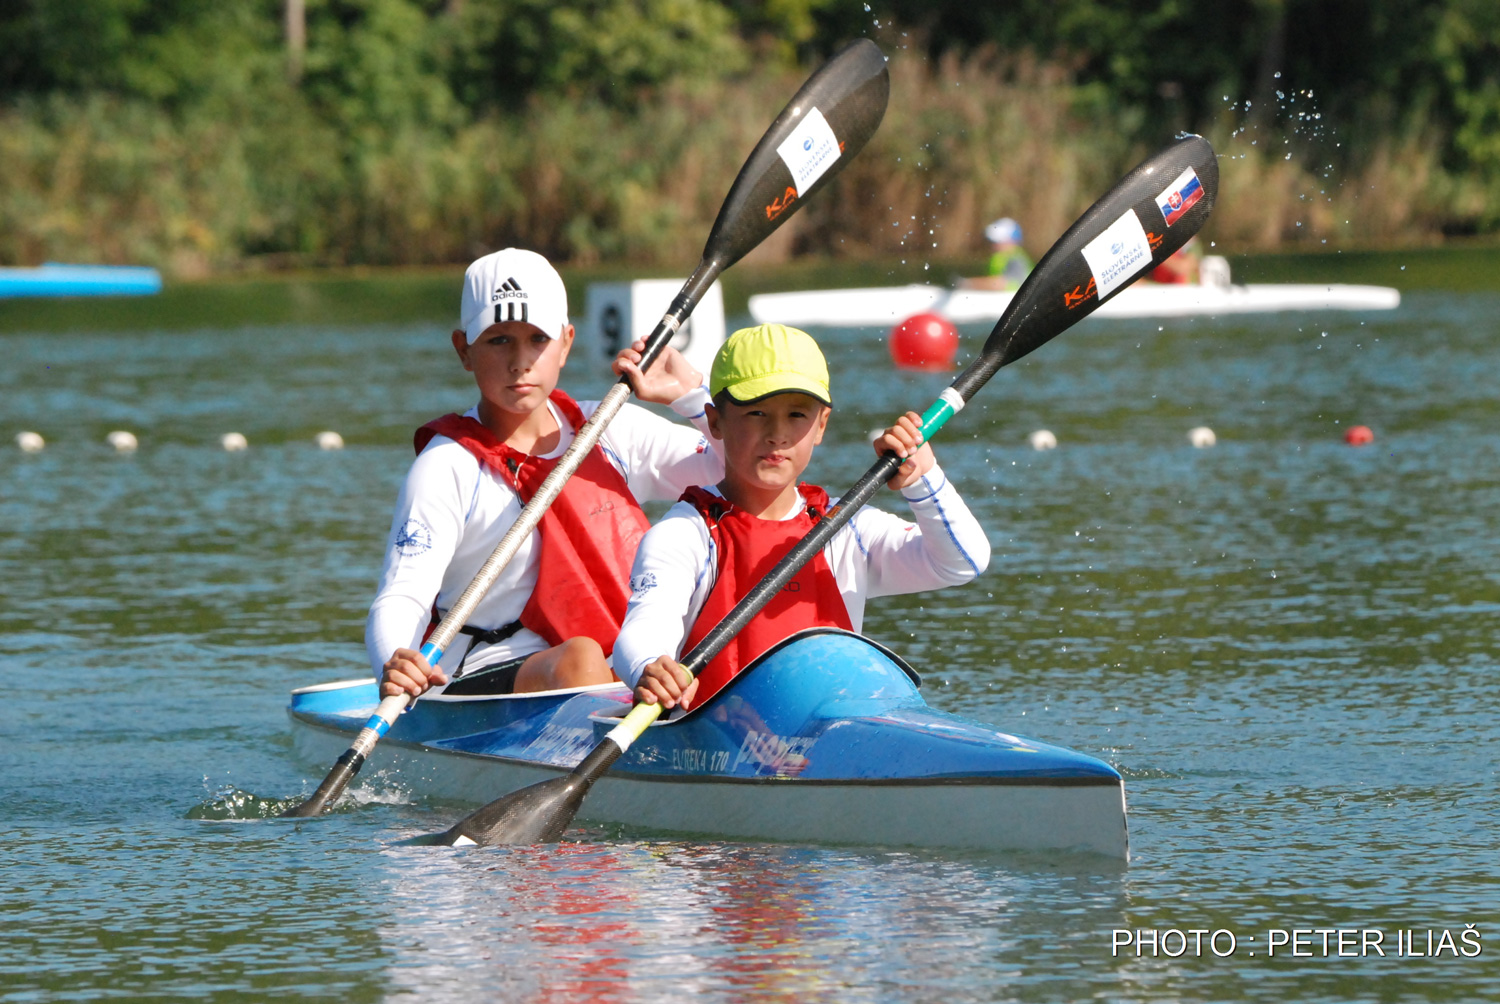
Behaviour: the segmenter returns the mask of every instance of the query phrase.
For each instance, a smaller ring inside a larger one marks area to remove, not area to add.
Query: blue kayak
[[[1107,762],[1016,735],[929,707],[919,693],[920,679],[898,656],[859,634],[816,628],[793,636],[765,654],[701,707],[649,727],[586,798],[577,821],[733,839],[998,850],[1071,850],[1129,858],[1123,779]],[[629,692],[620,684],[536,694],[485,695],[482,670],[416,702],[378,745],[365,769],[417,794],[477,804],[571,770],[630,706]],[[323,766],[345,750],[378,702],[376,683],[368,679],[298,689],[289,707],[299,754]]]
[[[0,268],[0,298],[151,295],[161,292],[163,282],[157,270],[149,267],[131,266],[77,265],[49,263],[38,267],[16,267]]]

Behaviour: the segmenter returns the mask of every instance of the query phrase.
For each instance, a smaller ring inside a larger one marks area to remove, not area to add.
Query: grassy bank
[[[512,114],[458,126],[413,126],[348,134],[332,130],[288,89],[283,102],[170,113],[147,103],[100,97],[38,100],[0,111],[0,157],[8,178],[0,193],[0,264],[32,264],[47,260],[154,264],[178,278],[320,266],[460,264],[489,249],[512,244],[532,247],[574,265],[677,269],[694,261],[737,167],[801,76],[769,71],[734,81],[663,89],[630,113],[593,99],[536,98]],[[900,53],[892,60],[893,99],[881,131],[831,188],[751,257],[752,263],[771,264],[805,256],[933,264],[979,255],[983,223],[1004,213],[1021,219],[1035,254],[1147,149],[1123,138],[1143,132],[1094,90],[1076,85],[1061,67],[1032,60],[976,57],[930,62]],[[1221,154],[1222,196],[1205,236],[1237,252],[1358,246],[1427,246],[1441,242],[1444,229],[1475,216],[1487,195],[1475,180],[1446,173],[1426,136],[1373,142],[1334,167],[1324,164],[1334,133],[1248,129],[1228,112],[1210,133]]]

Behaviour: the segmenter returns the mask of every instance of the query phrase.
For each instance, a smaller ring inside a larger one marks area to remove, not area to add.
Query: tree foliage
[[[403,121],[460,123],[539,94],[594,95],[621,107],[670,82],[725,78],[771,63],[773,70],[825,56],[850,37],[869,34],[890,45],[920,45],[935,59],[949,52],[1027,53],[1063,64],[1117,108],[1141,109],[1158,130],[1207,126],[1230,105],[1270,119],[1288,111],[1275,95],[1312,91],[1326,119],[1392,129],[1417,117],[1444,127],[1454,157],[1487,169],[1496,165],[1500,117],[1500,3],[1491,0],[1065,0],[671,0],[307,0],[307,100],[339,122],[389,125]],[[265,99],[285,70],[281,0],[0,0],[0,100],[24,94],[106,92],[172,103],[209,98]]]
[[[1053,171],[1090,176],[1182,129],[1249,138],[1260,164],[1237,163],[1243,181],[1306,203],[1331,171],[1372,173],[1419,193],[1368,235],[1500,228],[1500,0],[610,0],[304,0],[306,51],[289,52],[285,0],[0,0],[0,133],[14,183],[0,217],[17,221],[0,257],[17,261],[101,238],[68,209],[67,193],[103,186],[143,236],[117,253],[162,260],[178,253],[215,263],[266,252],[316,260],[437,260],[482,244],[458,208],[466,198],[487,198],[518,213],[563,212],[563,220],[519,219],[507,230],[563,254],[604,258],[667,246],[713,206],[679,207],[667,162],[695,163],[690,146],[736,91],[776,94],[852,37],[871,36],[902,61],[905,93],[924,95],[885,164],[859,176],[877,209],[920,198],[940,174],[956,186],[943,213],[905,212],[952,229],[996,199],[1033,200],[1042,221],[1072,210],[1027,187],[1026,172],[997,184],[1018,147]],[[1306,231],[1292,211],[1247,216],[1243,226],[1260,246]],[[1324,203],[1325,226],[1358,235],[1360,209]],[[508,173],[487,191],[473,171],[476,157]],[[984,101],[1026,102],[1014,117],[991,117]],[[797,247],[835,251],[803,236]]]

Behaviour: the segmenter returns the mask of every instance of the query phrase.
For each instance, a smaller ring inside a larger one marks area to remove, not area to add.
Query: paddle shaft
[[[524,788],[491,803],[464,818],[443,834],[441,842],[451,844],[547,842],[561,837],[592,786],[665,710],[660,703],[637,703],[567,775]],[[732,609],[679,663],[693,676],[700,672],[735,634],[748,623],[902,466],[904,459],[888,450],[783,558]],[[923,414],[920,429],[926,443],[1006,361],[999,351],[987,352],[969,365]],[[527,806],[528,795],[534,793],[534,805]]]
[[[1001,369],[1051,340],[1185,244],[1201,226],[1216,200],[1218,173],[1214,151],[1202,137],[1188,135],[1135,168],[1077,220],[1049,250],[1021,286],[987,339],[981,354],[960,373],[922,416],[921,431],[926,442]],[[903,460],[888,451],[682,661],[683,668],[696,675],[722,648],[873,495],[899,468]],[[1098,294],[1090,256],[1103,233],[1114,231],[1127,221],[1134,223],[1144,242],[1145,259],[1127,265],[1129,270],[1103,295]],[[1166,223],[1158,193],[1180,180],[1188,168],[1201,186],[1200,193],[1172,223]]]
[[[1136,167],[1081,216],[1047,252],[1021,286],[986,341],[980,356],[962,371],[922,416],[922,438],[929,440],[1002,367],[1030,353],[1093,311],[1105,300],[1177,251],[1199,230],[1216,200],[1218,181],[1217,160],[1210,145],[1199,136],[1188,135]],[[722,648],[873,495],[899,468],[903,460],[888,451],[681,661],[682,668],[696,676]],[[585,792],[663,711],[659,703],[637,704],[571,774]],[[1177,213],[1162,201],[1191,175],[1200,187]],[[1096,268],[1117,268],[1106,291],[1099,288]],[[1131,246],[1132,235],[1139,234],[1139,244]]]
[[[701,261],[647,341],[639,367],[643,372],[651,365],[719,274],[755,247],[793,215],[809,197],[829,183],[863,147],[882,119],[889,95],[889,75],[884,54],[867,38],[851,42],[808,79],[763,135],[736,177],[711,231]],[[623,404],[630,390],[624,378],[611,390],[477,574],[420,649],[430,666],[436,663],[473,610]],[[284,814],[290,816],[315,816],[340,794],[411,699],[405,694],[385,698],[309,800]],[[829,138],[837,141],[837,152],[821,145],[817,129],[806,134],[804,150],[821,151],[819,163],[800,162],[796,176],[784,146],[814,123],[820,123]]]
[[[682,668],[695,677],[723,648],[871,498],[881,486],[894,477],[905,460],[888,450],[742,599],[680,662]],[[660,703],[638,703],[571,773],[586,786],[597,780],[664,710]],[[1001,357],[985,355],[971,363],[922,415],[921,430],[924,443],[931,438],[1002,365]]]
[[[420,648],[421,656],[434,667],[484,596],[530,534],[630,395],[629,379],[623,376],[608,392],[551,471],[476,574]],[[363,765],[371,751],[413,699],[404,693],[384,697],[370,718],[309,799],[285,813],[295,817],[317,816],[342,793]],[[648,338],[639,367],[644,373],[653,363],[723,269],[722,263],[704,258],[674,299],[669,309]]]

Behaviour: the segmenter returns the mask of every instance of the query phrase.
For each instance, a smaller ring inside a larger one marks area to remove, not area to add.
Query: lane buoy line
[[[129,430],[114,430],[107,434],[104,441],[118,452],[127,453],[136,451],[139,447],[139,439]],[[17,447],[23,452],[33,454],[42,452],[48,443],[40,433],[30,430],[22,430],[13,437]],[[1192,446],[1201,449],[1214,447],[1218,442],[1214,429],[1207,426],[1199,426],[1188,430],[1187,437]],[[1357,447],[1372,444],[1375,438],[1373,430],[1366,425],[1355,425],[1344,431],[1343,440],[1349,445]],[[1034,450],[1041,451],[1056,449],[1059,443],[1056,434],[1046,429],[1038,429],[1028,435],[1027,441]],[[344,449],[345,441],[337,431],[325,430],[316,434],[312,441],[319,449],[327,451]],[[236,431],[222,434],[219,441],[221,448],[229,452],[240,452],[249,448],[247,436]],[[868,438],[873,441],[885,430],[875,429],[868,432]]]
[[[104,442],[119,452],[131,452],[139,449],[140,441],[135,434],[127,430],[113,430],[106,435]],[[15,435],[14,440],[20,450],[27,453],[40,453],[47,445],[46,439],[38,432],[31,430],[22,430]],[[338,450],[346,446],[343,437],[335,431],[326,430],[317,434],[312,441],[321,450]],[[236,452],[246,450],[249,445],[247,437],[240,432],[228,432],[219,437],[219,444],[225,451]]]

